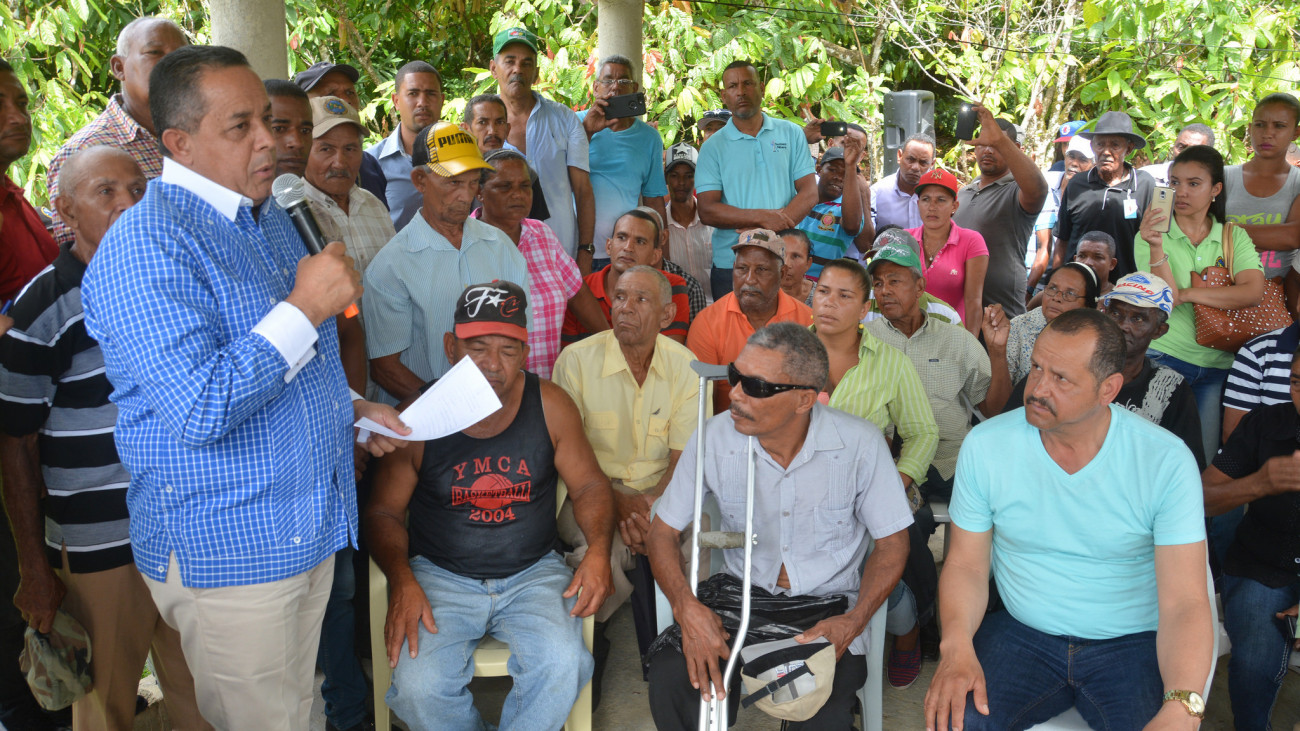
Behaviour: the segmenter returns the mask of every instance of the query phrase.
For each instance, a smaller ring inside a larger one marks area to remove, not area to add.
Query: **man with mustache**
[[[1203,469],[1206,463],[1201,435],[1200,420],[1191,388],[1182,377],[1170,368],[1153,364],[1146,356],[1148,344],[1168,331],[1167,320],[1172,304],[1172,290],[1160,277],[1144,272],[1136,272],[1122,278],[1111,291],[1100,299],[1105,312],[1116,322],[1124,336],[1125,346],[1124,383],[1113,402],[1176,434],[1185,443],[1196,459],[1199,468]],[[1003,412],[1013,411],[1023,405],[1027,377],[1015,384]]]
[[[868,251],[876,233],[869,217],[869,197],[864,210],[864,194],[869,196],[868,190],[863,190],[857,170],[865,148],[865,134],[851,129],[840,145],[829,147],[818,162],[818,202],[796,227],[805,232],[810,244],[810,255],[830,260],[846,256],[857,259],[862,252]],[[814,262],[808,268],[808,276],[815,280],[819,276],[822,264]]]
[[[812,314],[809,306],[785,293],[780,286],[785,268],[785,249],[783,240],[773,230],[753,229],[741,233],[732,248],[735,258],[734,267],[727,270],[733,278],[733,290],[705,308],[693,322],[686,343],[702,362],[720,365],[727,364],[737,357],[750,335],[767,325],[780,322],[794,322],[801,325],[812,324]],[[719,414],[730,406],[730,384],[718,383],[714,391],[714,411]]]
[[[149,107],[149,77],[153,67],[165,55],[189,43],[184,31],[172,20],[151,16],[143,16],[130,21],[118,34],[115,52],[109,61],[110,73],[120,82],[121,92],[111,96],[105,110],[65,142],[48,166],[46,180],[51,202],[59,196],[58,182],[63,162],[78,151],[95,145],[106,144],[126,150],[134,157],[148,180],[155,179],[161,172],[163,161]],[[53,233],[59,244],[70,244],[74,236],[55,209],[51,216]]]
[[[1096,165],[1085,174],[1075,175],[1062,194],[1054,236],[1056,240],[1052,256],[1052,270],[1073,259],[1080,238],[1089,231],[1099,230],[1110,234],[1119,246],[1118,255],[1119,263],[1111,276],[1117,278],[1136,271],[1133,244],[1154,189],[1154,179],[1147,173],[1135,168],[1124,159],[1133,152],[1146,146],[1146,139],[1135,133],[1132,120],[1126,113],[1113,111],[1100,115],[1093,128],[1080,131],[1077,136],[1090,141]]]
[[[128,495],[132,554],[164,622],[179,632],[203,718],[218,728],[308,728],[317,646],[337,552],[357,536],[352,423],[364,415],[406,433],[394,409],[350,396],[340,359],[335,317],[360,295],[359,276],[340,242],[311,257],[286,213],[268,200],[275,172],[270,103],[262,82],[239,51],[219,46],[188,46],[161,58],[150,76],[150,107],[165,156],[162,174],[108,230],[81,283],[87,333],[99,343],[118,413],[114,440],[131,480]],[[399,444],[374,434],[366,442],[373,455],[391,451]]]
[[[488,67],[498,86],[498,92],[507,109],[509,124],[505,144],[524,154],[540,179],[551,214],[544,222],[550,226],[568,253],[573,256],[584,276],[591,273],[595,249],[594,241],[595,205],[589,172],[589,140],[581,122],[573,111],[563,104],[543,97],[532,89],[538,78],[538,53],[541,41],[532,33],[521,26],[498,31],[493,40],[493,58]]]
[[[294,76],[293,82],[306,92],[310,98],[322,96],[334,96],[345,100],[355,108],[361,109],[362,105],[356,89],[356,83],[360,77],[359,71],[351,65],[320,61]],[[363,157],[358,183],[387,205],[386,182],[385,174],[378,161],[370,152],[366,152]]]
[[[726,696],[734,719],[739,699],[739,672],[724,689],[720,678],[737,625],[728,620],[740,607],[724,598],[741,594],[742,559],[739,551],[726,551],[724,570],[700,585],[700,597],[719,596],[721,601],[697,600],[683,571],[679,546],[682,531],[692,522],[697,459],[703,459],[703,489],[718,499],[723,531],[744,531],[748,439],[755,442],[754,531],[759,538],[753,548],[751,594],[775,613],[753,612],[749,642],[790,637],[803,644],[823,637],[833,645],[837,662],[829,697],[813,717],[787,726],[791,730],[846,731],[853,728],[853,697],[866,679],[865,654],[870,643],[885,641],[864,631],[870,618],[898,583],[909,549],[906,529],[913,520],[887,443],[873,423],[817,402],[829,379],[829,356],[820,341],[803,323],[781,322],[753,333],[728,369],[733,396],[729,410],[710,419],[701,458],[695,438],[687,441],[673,476],[657,505],[648,541],[651,565],[679,623],[662,633],[651,648],[649,697],[657,729],[695,729],[701,697]],[[772,630],[773,616],[785,627]],[[874,538],[875,548],[867,557],[868,543]]]
[[[1008,318],[1026,312],[1026,272],[1024,260],[1033,225],[1048,195],[1047,181],[1035,163],[1019,146],[1015,125],[1006,120],[996,119],[983,105],[974,105],[981,125],[978,137],[968,143],[973,146],[981,176],[962,188],[957,197],[959,206],[951,221],[956,225],[977,231],[984,237],[989,253],[988,267],[983,290],[983,305],[1000,304]]]
[[[1092,308],[1064,312],[1047,325],[1036,341],[1024,408],[995,417],[974,428],[962,446],[951,505],[950,547],[941,582],[942,657],[924,701],[926,729],[979,731],[1034,727],[1074,707],[1091,728],[1160,729],[1197,728],[1204,712],[1203,693],[1213,660],[1211,616],[1202,489],[1194,458],[1177,437],[1113,402],[1124,381],[1125,340],[1112,318]],[[988,612],[990,576],[1006,609]]]
[[[467,102],[461,128],[473,136],[481,154],[485,158],[493,151],[502,149],[509,134],[510,127],[506,106],[497,94],[482,94],[472,98]],[[539,176],[534,176],[532,183],[532,204],[527,217],[537,221],[544,221],[551,217]]]
[[[595,665],[583,642],[583,619],[597,611],[611,591],[610,552],[614,509],[609,483],[584,436],[582,416],[562,388],[523,369],[528,353],[527,296],[513,281],[475,283],[456,293],[451,324],[441,339],[448,361],[470,360],[491,386],[502,407],[461,431],[427,442],[413,443],[379,462],[364,521],[374,559],[387,577],[390,589],[385,631],[387,656],[373,658],[395,668],[385,701],[415,731],[486,728],[467,688],[473,674],[472,652],[486,633],[496,635],[510,645],[509,669],[514,683],[499,719],[502,729],[560,729]],[[557,500],[566,488],[576,525],[588,551],[573,571],[557,552]]]
[[[343,241],[357,268],[363,276],[374,257],[396,234],[388,212],[377,198],[356,184],[361,164],[365,131],[356,109],[342,99],[335,97],[318,97],[311,100],[312,120],[312,137],[304,172],[305,194],[327,241]]]
[[[757,69],[751,61],[737,60],[725,66],[720,93],[732,116],[725,126],[701,146],[695,180],[701,222],[714,227],[711,287],[716,302],[733,289],[734,247],[741,231],[754,228],[776,231],[792,228],[807,215],[818,200],[812,161],[802,127],[767,115],[761,110],[764,91]]]
[[[450,330],[455,298],[471,283],[499,279],[520,283],[528,294],[530,278],[525,258],[504,232],[469,215],[486,170],[492,167],[483,161],[473,137],[450,122],[439,122],[422,129],[412,147],[412,181],[421,194],[423,204],[418,213],[374,258],[364,275],[365,289],[362,304],[372,379],[384,390],[379,396],[389,403],[397,404],[417,394],[428,381],[441,376],[452,366],[442,345],[442,335]]]
[[[132,563],[126,494],[129,478],[114,446],[113,427],[117,416],[99,345],[85,333],[79,286],[87,266],[109,226],[145,193],[146,179],[130,153],[115,147],[99,145],[81,150],[64,161],[61,193],[54,203],[74,235],[74,244],[28,286],[13,308],[17,324],[10,337],[0,339],[0,460],[4,470],[4,502],[15,534],[22,580],[13,602],[36,631],[49,632],[57,609],[63,609],[87,629],[95,654],[92,691],[73,704],[74,725],[87,729],[127,729],[134,723],[139,676],[151,647],[156,653],[168,714],[178,728],[210,728],[200,717],[178,633],[163,622],[145,584]],[[4,717],[8,726],[27,728],[34,724]]]
[[[421,196],[412,181],[412,147],[420,131],[440,120],[444,98],[442,79],[435,67],[423,61],[416,60],[404,64],[396,73],[391,101],[399,116],[399,122],[392,134],[365,151],[378,160],[386,180],[386,198],[395,230],[402,230],[421,206]]]

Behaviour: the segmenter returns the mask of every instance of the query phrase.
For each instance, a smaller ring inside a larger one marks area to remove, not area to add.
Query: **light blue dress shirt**
[[[385,192],[390,216],[396,231],[402,230],[422,205],[422,197],[410,178],[413,167],[411,157],[407,155],[402,146],[400,136],[401,129],[399,125],[392,134],[365,151],[376,158],[387,182]]]
[[[566,106],[533,92],[535,103],[526,125],[526,158],[532,168],[538,175],[551,216],[545,220],[570,256],[574,256],[578,245],[592,242],[579,242],[574,194],[569,177],[569,167],[589,171],[589,143],[584,129],[576,114]],[[510,149],[518,149],[506,142],[504,146]]]
[[[772,593],[799,596],[846,595],[851,608],[856,602],[869,541],[906,529],[914,520],[888,446],[879,429],[871,422],[817,403],[812,409],[806,439],[788,467],[782,467],[759,445],[755,481],[754,529],[758,539],[752,554],[752,584]],[[723,531],[744,531],[745,514],[747,437],[737,432],[730,412],[710,418],[705,433],[704,489],[718,501]],[[683,450],[670,482],[655,507],[656,515],[674,530],[683,530],[693,519],[697,440],[693,435]],[[724,571],[735,577],[743,576],[743,552],[727,551],[724,560]],[[849,646],[852,654],[866,654],[870,639],[866,630]],[[783,564],[789,580],[789,590],[776,585]]]
[[[459,250],[430,226],[419,212],[372,260],[364,275],[363,309],[368,355],[372,359],[400,353],[400,362],[426,382],[442,376],[450,367],[443,347],[443,335],[453,330],[456,300],[468,285],[503,279],[520,285],[529,297],[528,324],[532,330],[531,284],[526,261],[511,239],[496,228],[473,217],[466,219]],[[398,400],[381,390],[381,399],[393,405]]]

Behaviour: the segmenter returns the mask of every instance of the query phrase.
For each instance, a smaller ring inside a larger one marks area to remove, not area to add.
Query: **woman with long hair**
[[[1192,388],[1197,401],[1206,456],[1215,454],[1219,445],[1222,390],[1235,354],[1197,344],[1193,303],[1229,310],[1258,305],[1263,297],[1265,280],[1259,257],[1249,235],[1243,226],[1232,226],[1232,241],[1224,241],[1225,220],[1224,163],[1221,154],[1209,146],[1197,145],[1180,152],[1170,167],[1170,187],[1175,191],[1172,219],[1167,233],[1160,233],[1167,216],[1149,206],[1133,248],[1138,269],[1162,277],[1174,290],[1174,305],[1168,320],[1169,332],[1151,343],[1149,355],[1155,364],[1168,366],[1183,376]],[[1224,247],[1232,246],[1233,285],[1224,287],[1191,287],[1191,275],[1212,266],[1225,266]]]

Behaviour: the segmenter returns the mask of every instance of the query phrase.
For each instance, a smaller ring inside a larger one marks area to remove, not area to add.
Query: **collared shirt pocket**
[[[612,452],[617,451],[617,444],[619,437],[619,418],[614,412],[592,412],[586,415],[586,429],[587,435],[594,449],[605,452]]]

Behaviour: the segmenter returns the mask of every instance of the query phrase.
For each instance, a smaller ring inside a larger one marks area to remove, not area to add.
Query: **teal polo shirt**
[[[763,124],[756,137],[746,134],[736,128],[732,119],[701,146],[696,169],[695,182],[696,192],[722,191],[721,203],[743,209],[776,209],[787,205],[796,195],[795,181],[814,172],[814,165],[802,127],[764,114]],[[726,269],[733,267],[735,256],[731,248],[738,240],[737,230],[716,228],[712,236],[713,267]]]

